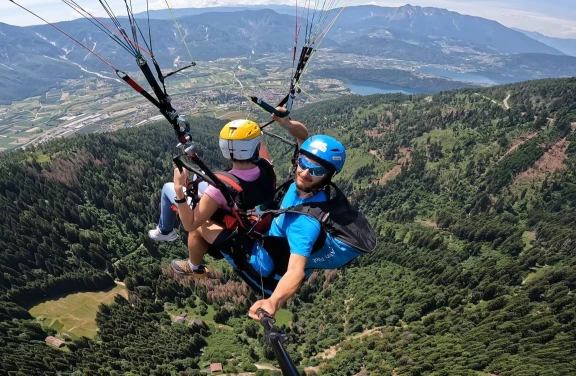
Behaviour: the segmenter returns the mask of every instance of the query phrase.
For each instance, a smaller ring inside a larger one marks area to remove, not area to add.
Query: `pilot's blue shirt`
[[[318,220],[307,215],[295,213],[284,213],[275,218],[267,235],[286,237],[290,248],[290,253],[299,255],[309,258],[306,264],[307,276],[312,272],[312,269],[334,269],[342,266],[358,256],[360,252],[347,246],[344,252],[340,244],[336,244],[334,240],[328,233],[323,247],[312,255],[312,250],[321,230],[321,226]],[[326,201],[327,197],[326,192],[320,191],[313,195],[303,199],[298,196],[295,183],[292,183],[284,197],[281,204],[281,208],[283,209],[295,206],[305,203]]]
[[[283,237],[287,238],[291,253],[307,257],[311,254],[313,246],[319,235],[321,230],[321,225],[317,220],[309,216],[296,213],[284,213],[275,218],[267,235]],[[292,182],[282,201],[280,208],[284,209],[305,203],[314,202],[322,202],[327,200],[325,191],[320,191],[313,195],[303,199],[298,196],[295,183]]]

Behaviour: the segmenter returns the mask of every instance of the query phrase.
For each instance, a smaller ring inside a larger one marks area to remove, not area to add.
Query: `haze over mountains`
[[[567,55],[576,56],[576,39],[564,38],[560,38],[550,37],[537,32],[528,31],[514,28],[514,30],[521,32],[533,39],[543,43],[560,51]]]
[[[437,8],[424,8],[407,5],[397,8],[370,6],[347,7],[320,46],[337,53],[389,59],[396,62],[412,62],[411,69],[426,65],[436,65],[450,70],[478,72],[499,82],[511,82],[534,78],[576,76],[576,59],[543,40],[536,40],[523,33],[506,27],[494,21],[460,14]],[[245,57],[261,57],[266,54],[287,52],[287,63],[291,60],[288,55],[293,45],[294,15],[294,8],[286,6],[273,6],[274,10],[245,7],[179,9],[173,10],[195,60],[206,61],[222,58]],[[102,62],[49,25],[22,27],[0,24],[0,85],[12,94],[0,97],[4,102],[41,93],[49,87],[56,87],[61,79],[77,77],[85,73],[113,75]],[[84,18],[56,25],[122,70],[136,70],[134,59],[107,35]],[[163,68],[169,68],[187,63],[190,59],[172,20],[166,19],[167,11],[152,11],[150,23],[156,58]],[[142,19],[139,26],[147,31],[146,21]]]

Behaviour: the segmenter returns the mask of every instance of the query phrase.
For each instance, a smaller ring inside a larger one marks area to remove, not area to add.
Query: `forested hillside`
[[[356,374],[385,375],[567,375],[576,373],[576,175],[576,135],[576,79],[534,81],[485,89],[466,89],[425,96],[381,95],[362,97],[352,96],[312,105],[294,112],[294,116],[308,125],[312,133],[323,132],[339,137],[349,149],[349,160],[337,182],[371,220],[379,234],[379,247],[345,270],[314,274],[288,308],[293,314],[286,328],[293,340],[288,349],[307,374],[346,375]],[[254,370],[250,362],[274,358],[245,314],[251,299],[255,299],[221,263],[218,279],[197,283],[173,278],[164,266],[171,257],[185,255],[184,243],[166,245],[150,242],[144,234],[156,222],[161,184],[171,178],[171,155],[175,146],[169,125],[160,124],[105,134],[93,134],[53,142],[43,147],[5,154],[0,161],[0,216],[0,316],[1,374],[127,374],[150,375],[198,374],[203,362],[221,361],[229,372]],[[25,310],[39,301],[77,291],[94,291],[112,286],[115,278],[125,282],[130,294],[129,302],[119,296],[110,307],[101,306],[97,319],[100,330],[95,339],[80,338],[69,341],[68,352],[49,348],[42,339],[54,329],[43,329]],[[212,119],[193,119],[194,136],[208,165],[222,168],[226,163],[218,153],[217,134],[224,122]],[[231,328],[224,330],[213,325],[193,328],[171,324],[169,313],[175,309],[215,309],[214,321]],[[287,150],[273,141],[270,148],[279,169],[285,171]]]
[[[311,355],[340,343],[336,356],[325,361],[317,357],[310,364],[320,364],[320,374],[347,374],[362,370],[401,375],[427,374],[476,375],[475,370],[501,375],[564,375],[576,373],[575,353],[576,223],[576,148],[574,132],[576,117],[576,79],[530,82],[487,89],[446,92],[429,97],[361,97],[317,105],[301,117],[307,123],[337,124],[333,132],[349,144],[375,156],[376,160],[366,160],[345,178],[359,206],[373,218],[381,236],[377,253],[359,259],[355,272],[342,274],[329,284],[306,287],[297,302],[299,323],[307,333],[305,355]],[[404,161],[394,179],[375,176],[376,165],[391,159]]]

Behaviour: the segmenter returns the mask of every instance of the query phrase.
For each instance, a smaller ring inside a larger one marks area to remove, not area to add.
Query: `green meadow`
[[[41,324],[46,327],[50,327],[62,333],[63,332],[68,334],[73,338],[84,336],[93,338],[97,331],[97,327],[95,321],[98,308],[101,303],[109,304],[114,301],[114,296],[119,294],[127,298],[127,291],[124,286],[119,285],[111,289],[98,292],[83,292],[71,294],[43,302],[33,307],[29,310],[30,314],[38,319],[42,317]]]

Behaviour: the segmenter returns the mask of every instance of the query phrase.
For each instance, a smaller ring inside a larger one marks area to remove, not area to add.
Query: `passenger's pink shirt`
[[[230,173],[245,181],[255,181],[260,175],[260,169],[256,166],[250,169],[244,170],[232,169],[228,171]],[[203,193],[206,194],[219,203],[221,209],[228,209],[225,198],[224,197],[220,190],[210,184]]]

